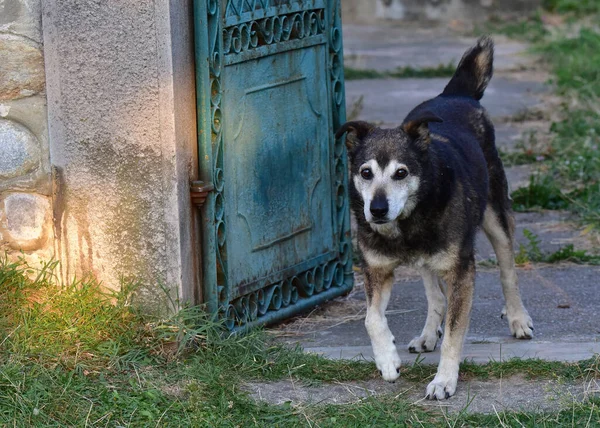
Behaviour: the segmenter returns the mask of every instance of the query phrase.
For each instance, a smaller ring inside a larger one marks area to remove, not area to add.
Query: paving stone
[[[510,341],[492,342],[483,340],[476,343],[466,343],[463,352],[463,360],[479,364],[485,364],[491,361],[506,361],[516,358],[524,360],[537,359],[548,361],[555,361],[574,362],[588,359],[600,353],[600,342],[574,342],[524,341],[515,339]],[[313,347],[303,348],[306,352],[318,354],[330,359],[359,360],[374,361],[371,345],[365,346]],[[410,354],[403,344],[398,346],[398,351],[402,364],[410,366],[414,364],[437,365],[441,359],[439,350],[421,354]]]
[[[466,37],[442,27],[416,28],[410,25],[386,25],[370,26],[345,24],[343,28],[344,42],[344,66],[362,69],[374,69],[380,71],[393,70],[399,67],[428,68],[435,68],[441,64],[446,65],[450,63],[457,65],[465,51],[475,43],[476,37],[471,36]],[[495,68],[496,72],[516,70],[531,66],[534,61],[531,56],[526,55],[527,49],[526,44],[495,35]]]
[[[448,78],[421,79],[415,78],[405,79],[385,78],[381,79],[351,80],[346,82],[346,100],[347,110],[351,111],[355,103],[362,97],[362,109],[356,119],[379,123],[386,127],[394,127],[399,125],[407,114],[415,107],[422,102],[440,94],[448,82]],[[481,103],[488,111],[493,120],[510,117],[523,110],[539,106],[542,101],[541,97],[546,90],[543,84],[538,82],[517,81],[502,77],[493,77]],[[509,135],[509,139],[515,136]]]
[[[588,342],[597,342],[600,337],[600,326],[597,309],[600,305],[600,295],[597,291],[598,278],[600,267],[563,265],[556,267],[534,267],[518,270],[519,280],[523,300],[534,322],[535,328],[535,340],[522,343],[534,346],[539,343],[558,342],[577,342],[584,346]],[[356,274],[356,286],[348,297],[334,300],[306,317],[299,317],[279,327],[276,331],[284,342],[299,343],[306,348],[369,346],[370,342],[364,324],[366,305],[362,275]],[[480,269],[477,274],[470,326],[466,343],[512,343],[516,341],[510,334],[507,321],[500,316],[504,303],[498,271],[494,269]],[[393,290],[387,313],[388,324],[400,347],[406,346],[414,337],[419,335],[425,322],[427,306],[423,284],[415,270],[399,269],[396,273],[396,284]]]

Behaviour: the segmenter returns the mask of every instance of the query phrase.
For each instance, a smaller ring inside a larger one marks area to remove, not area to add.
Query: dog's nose
[[[388,204],[387,199],[384,195],[377,195],[371,202],[370,207],[370,211],[374,218],[378,219],[382,219],[387,215],[389,208]]]

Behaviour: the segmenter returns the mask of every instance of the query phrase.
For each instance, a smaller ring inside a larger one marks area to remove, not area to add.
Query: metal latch
[[[206,183],[203,181],[197,180],[199,181],[192,181],[190,184],[190,191],[192,203],[198,208],[202,207],[207,197],[208,193],[214,189],[214,185],[211,183]]]

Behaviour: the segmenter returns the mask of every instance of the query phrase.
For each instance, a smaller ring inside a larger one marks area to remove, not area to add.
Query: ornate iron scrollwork
[[[261,49],[286,49],[284,44],[296,43],[295,48],[318,43],[327,45],[329,62],[328,73],[329,81],[328,88],[331,99],[332,135],[345,118],[342,64],[342,48],[339,0],[227,0],[224,10],[218,0],[206,0],[206,21],[208,25],[208,58],[210,86],[211,137],[210,141],[214,190],[214,198],[210,198],[212,218],[216,256],[216,292],[219,317],[229,329],[242,328],[255,324],[266,323],[276,318],[271,313],[282,313],[288,308],[307,308],[318,303],[316,296],[334,297],[350,290],[353,282],[349,211],[347,200],[347,172],[345,147],[342,141],[330,136],[331,148],[332,199],[334,210],[333,222],[339,245],[336,257],[279,281],[233,299],[234,294],[227,277],[227,256],[226,221],[224,215],[224,200],[228,197],[224,183],[223,144],[221,104],[222,90],[221,72],[225,65],[233,63],[247,55],[261,56]]]

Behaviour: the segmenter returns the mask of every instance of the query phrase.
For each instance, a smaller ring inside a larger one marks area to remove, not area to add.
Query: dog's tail
[[[485,90],[493,74],[493,65],[494,43],[490,36],[482,36],[474,47],[470,48],[463,56],[452,78],[443,91],[443,95],[449,95],[468,96],[478,100],[482,98]]]

